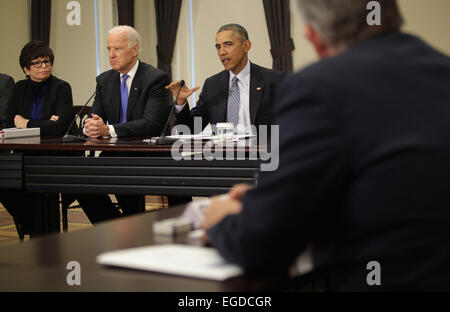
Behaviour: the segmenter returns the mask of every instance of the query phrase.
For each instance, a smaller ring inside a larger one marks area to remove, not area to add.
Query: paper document
[[[173,244],[158,245],[121,250],[103,253],[98,256],[96,260],[100,264],[164,273],[221,281],[236,276],[241,275],[243,271],[239,266],[228,263],[223,259],[215,249],[207,247]]]

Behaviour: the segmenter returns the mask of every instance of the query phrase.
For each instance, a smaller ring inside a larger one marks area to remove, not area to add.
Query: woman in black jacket
[[[8,103],[8,127],[31,128],[39,127],[41,136],[63,136],[71,122],[73,114],[73,104],[71,87],[68,83],[53,76],[52,71],[54,55],[51,49],[42,41],[31,41],[24,46],[20,55],[20,65],[28,79],[17,82],[14,87]],[[13,217],[19,232],[32,235],[40,234],[35,221],[41,218],[37,209],[45,198],[57,200],[57,194],[34,194],[26,193],[22,190],[0,190],[0,201],[6,209]]]
[[[8,104],[10,123],[19,128],[33,128],[37,127],[41,129],[41,136],[62,136],[66,131],[72,119],[72,110],[73,104],[71,88],[68,83],[53,76],[52,72],[54,57],[52,50],[42,41],[32,41],[25,45],[21,52],[20,59],[20,65],[27,77],[27,79],[19,81],[16,83]]]

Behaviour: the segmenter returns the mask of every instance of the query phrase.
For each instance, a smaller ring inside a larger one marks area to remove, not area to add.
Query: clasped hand
[[[84,127],[85,129],[85,134],[90,138],[96,138],[109,135],[109,127],[106,125],[101,117],[93,113],[91,118],[86,119]]]

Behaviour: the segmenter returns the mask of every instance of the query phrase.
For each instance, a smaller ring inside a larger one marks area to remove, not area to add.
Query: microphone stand
[[[167,129],[171,116],[172,116],[175,105],[177,105],[177,101],[179,96],[179,94],[182,88],[185,84],[185,83],[184,79],[180,82],[180,86],[176,97],[174,103],[173,103],[166,123],[162,133],[158,139],[156,141],[156,145],[170,145],[174,143],[177,139],[167,137],[166,134]]]
[[[61,140],[63,143],[80,142],[88,140],[84,137],[80,135],[69,135],[70,130],[78,117],[80,116],[83,111],[87,106],[91,99],[96,95],[98,91],[96,90],[90,97],[84,105],[80,110],[75,116],[64,136],[63,136]]]

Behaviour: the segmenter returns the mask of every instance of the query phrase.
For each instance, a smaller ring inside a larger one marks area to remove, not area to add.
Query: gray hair
[[[250,39],[249,38],[249,37],[246,29],[242,26],[238,24],[227,24],[222,26],[221,26],[217,32],[218,33],[225,31],[232,31],[236,33],[240,36],[242,42]]]
[[[115,33],[117,33],[126,32],[127,34],[128,43],[128,47],[131,48],[135,46],[136,44],[139,45],[139,52],[141,52],[142,48],[141,41],[142,43],[141,37],[139,34],[133,27],[125,25],[121,26],[116,26],[109,30],[108,35]]]
[[[373,25],[371,26],[367,24],[367,16],[369,13],[367,6],[369,0],[298,0],[298,5],[304,21],[317,31],[325,42],[332,47],[337,48],[345,48],[356,42],[366,39],[387,31],[398,31],[401,27],[403,23],[403,19],[399,10],[396,0],[378,0],[381,7],[381,25]]]

